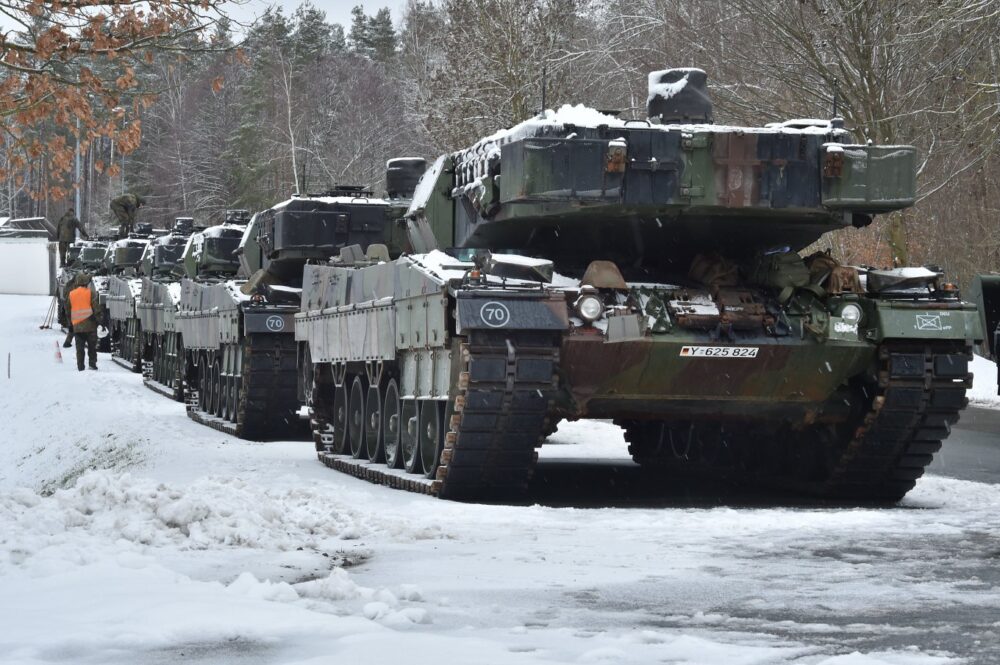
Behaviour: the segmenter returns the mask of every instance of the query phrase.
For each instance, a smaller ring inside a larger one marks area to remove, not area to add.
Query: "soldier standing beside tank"
[[[119,238],[126,238],[133,230],[135,223],[137,210],[145,205],[145,199],[137,194],[128,193],[114,199],[110,203],[110,209],[117,219],[119,223]]]
[[[99,295],[92,285],[92,278],[88,273],[83,273],[76,278],[76,287],[69,292],[70,312],[70,317],[76,344],[76,354],[78,371],[84,371],[84,365],[85,345],[91,371],[97,369],[98,321],[101,315],[101,307]]]
[[[71,312],[70,294],[77,286],[77,276],[73,276],[66,284],[63,288],[61,295],[64,304],[63,307],[66,313]],[[66,322],[66,327],[67,333],[63,344],[63,348],[68,348],[72,346],[74,337],[74,330],[72,322],[68,316]]]
[[[74,207],[70,207],[59,220],[57,224],[58,247],[60,260],[60,266],[66,266],[66,254],[70,245],[76,240],[75,234],[78,230],[81,236],[86,239],[90,238],[75,215]]]

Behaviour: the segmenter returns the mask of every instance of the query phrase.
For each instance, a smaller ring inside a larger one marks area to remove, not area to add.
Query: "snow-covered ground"
[[[980,407],[1000,409],[1000,396],[998,398],[997,365],[991,361],[977,355],[974,358],[970,368],[974,375],[974,385],[967,393],[970,403]]]
[[[219,433],[186,419],[182,406],[143,388],[140,379],[101,357],[100,372],[77,372],[69,352],[57,363],[58,332],[37,330],[48,304],[46,298],[0,295],[0,664],[25,663],[598,663],[900,665],[1000,661],[1000,486],[926,477],[898,509],[692,507],[595,509],[455,504],[371,485],[321,467],[307,442],[248,443]],[[602,422],[563,426],[543,456],[625,458],[620,430]]]

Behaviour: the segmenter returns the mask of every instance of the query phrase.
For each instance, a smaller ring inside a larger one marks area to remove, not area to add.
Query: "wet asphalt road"
[[[783,608],[781,586],[790,583],[779,571],[770,587],[759,592],[764,608],[737,597],[715,597],[715,587],[705,590],[704,613],[716,613],[748,631],[827,645],[843,653],[890,651],[901,657],[916,647],[925,655],[942,653],[959,657],[964,665],[997,665],[1000,661],[1000,618],[997,593],[1000,588],[1000,534],[982,524],[970,524],[943,535],[917,520],[912,531],[861,531],[840,543],[802,538],[800,555],[785,561],[793,567],[802,562],[818,562],[817,575],[837,578],[817,595],[815,603]],[[785,507],[834,515],[838,505],[770,491],[697,481],[669,480],[643,471],[627,460],[539,459],[528,502],[554,506],[692,509],[723,507],[753,514],[762,509]],[[1000,485],[1000,410],[968,408],[929,469],[929,474]],[[636,611],[636,603],[648,603],[651,616],[669,603],[640,588],[628,593],[603,589],[607,611]],[[912,586],[912,594],[903,602],[884,604],[878,596],[892,581]],[[683,631],[691,629],[690,618],[682,616],[650,620],[649,627]],[[871,592],[871,599],[834,612],[827,604],[834,604],[853,587],[856,593]],[[903,506],[876,506],[892,519],[894,514],[923,509]],[[948,588],[955,594],[952,598],[927,595],[922,588]],[[782,559],[766,555],[758,564],[781,569]],[[932,509],[925,514],[930,526],[939,518]],[[720,590],[727,580],[719,579]]]
[[[761,507],[779,505],[805,507],[831,505],[780,491],[738,487],[703,479],[687,480],[675,478],[666,483],[661,475],[644,471],[630,461],[619,459],[542,459],[538,462],[526,503],[559,506],[614,507],[651,507],[724,505],[736,507]],[[965,412],[929,468],[928,473],[964,480],[1000,484],[1000,410],[968,408]]]
[[[1000,410],[970,408],[964,411],[958,424],[953,427],[952,434],[945,442],[929,468],[928,473],[972,481],[1000,484]]]

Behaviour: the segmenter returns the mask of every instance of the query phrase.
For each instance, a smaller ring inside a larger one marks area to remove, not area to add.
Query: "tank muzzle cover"
[[[707,90],[707,75],[703,70],[694,68],[675,68],[649,73],[648,83],[647,116],[650,122],[657,124],[713,123],[713,106]]]

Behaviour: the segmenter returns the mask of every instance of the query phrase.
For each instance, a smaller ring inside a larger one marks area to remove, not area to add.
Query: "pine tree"
[[[396,55],[398,40],[392,21],[390,12],[388,8],[381,8],[369,22],[369,36],[374,59],[380,62],[388,62]]]
[[[365,14],[362,6],[359,5],[352,8],[352,22],[349,37],[352,52],[368,57],[372,57],[374,49],[372,43],[370,27],[371,19]]]

